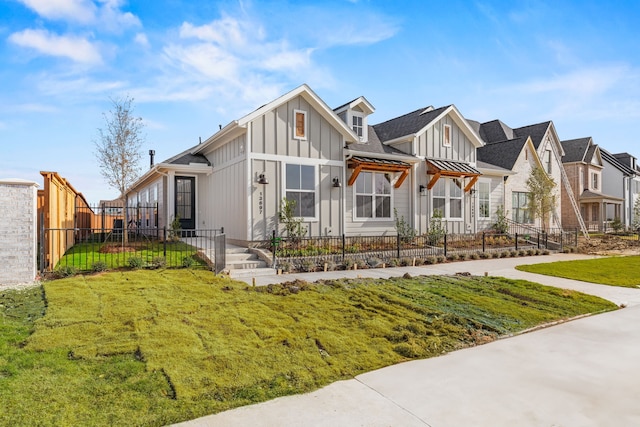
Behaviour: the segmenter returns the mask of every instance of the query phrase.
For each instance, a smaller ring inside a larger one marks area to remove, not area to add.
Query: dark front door
[[[186,177],[176,176],[175,181],[175,214],[179,219],[182,230],[191,230],[195,229],[195,177]]]

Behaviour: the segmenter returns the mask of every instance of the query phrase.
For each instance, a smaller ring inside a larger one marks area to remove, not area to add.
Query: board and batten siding
[[[405,180],[399,189],[392,186],[392,205],[391,218],[382,220],[372,219],[356,219],[354,206],[356,197],[355,190],[355,184],[350,187],[346,187],[345,199],[346,203],[345,222],[345,234],[348,236],[367,236],[390,235],[396,235],[395,224],[393,213],[394,207],[397,211],[398,217],[403,217],[407,223],[411,223],[411,177],[409,176]],[[353,171],[349,169],[349,174]],[[398,176],[398,173],[392,175]]]
[[[476,147],[452,118],[448,114],[416,138],[416,156],[423,158],[442,159],[472,163],[476,163]],[[449,220],[443,219],[443,224],[446,228],[448,233],[461,234],[474,231],[475,219],[477,212],[477,202],[467,191],[463,198],[463,216],[461,220]],[[418,196],[416,205],[417,223],[417,230],[419,234],[428,233],[432,209],[431,191],[426,189],[424,194]],[[421,184],[426,187],[431,178],[427,173],[426,162],[422,161],[418,166],[416,172],[416,188]],[[451,146],[443,146],[444,125],[451,125]],[[465,186],[470,178],[464,180]]]
[[[227,238],[232,241],[247,241],[247,231],[246,212],[247,208],[246,141],[246,135],[243,134],[232,139],[226,143],[205,154],[213,166],[213,172],[209,175],[200,175],[198,179],[198,222],[201,227],[208,229],[217,229],[224,228]]]
[[[280,202],[285,195],[284,168],[286,164],[299,164],[315,166],[316,175],[316,220],[303,222],[309,236],[342,235],[341,213],[343,209],[341,195],[344,188],[334,188],[332,180],[335,176],[344,184],[343,147],[345,142],[342,134],[305,100],[301,95],[251,120],[247,127],[251,136],[250,173],[252,181],[249,185],[250,218],[248,219],[251,231],[247,239],[257,241],[270,239],[273,231],[278,227],[278,214]],[[294,110],[306,111],[306,139],[294,139]],[[257,179],[263,172],[269,184],[258,184]]]
[[[475,202],[477,207],[476,209],[478,221],[477,229],[480,231],[491,229],[497,219],[497,215],[496,213],[500,206],[504,205],[504,182],[502,177],[491,176],[491,177],[487,176],[480,178],[478,182],[490,183],[490,214],[489,218],[480,218],[479,213],[479,196],[476,192]]]

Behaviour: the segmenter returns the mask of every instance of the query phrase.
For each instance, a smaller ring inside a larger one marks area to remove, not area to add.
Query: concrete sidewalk
[[[408,274],[451,274],[459,272],[524,279],[598,295],[620,304],[625,303],[629,308],[582,319],[487,344],[450,353],[441,357],[408,362],[361,375],[351,380],[337,382],[311,393],[281,398],[255,405],[240,408],[180,424],[191,427],[214,426],[559,426],[640,426],[640,290],[599,285],[520,272],[512,268],[518,264],[590,258],[584,255],[559,255],[470,261],[430,266],[302,274],[269,277],[275,282],[303,279],[309,281],[333,277],[387,277]]]

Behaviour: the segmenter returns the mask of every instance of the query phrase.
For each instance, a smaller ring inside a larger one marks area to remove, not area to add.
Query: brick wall
[[[33,282],[36,278],[37,248],[37,222],[36,218],[37,202],[37,183],[29,181],[12,179],[10,180],[0,180],[0,232],[0,288],[4,285]]]

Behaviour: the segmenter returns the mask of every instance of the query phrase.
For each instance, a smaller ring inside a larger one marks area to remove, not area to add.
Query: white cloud
[[[144,47],[149,47],[149,45],[150,45],[147,37],[146,34],[142,33],[137,33],[134,38],[134,42]]]
[[[22,31],[14,33],[9,36],[9,40],[15,44],[22,47],[32,48],[42,54],[59,57],[65,57],[79,63],[88,64],[98,64],[102,62],[102,58],[98,49],[94,44],[83,38],[72,36],[61,36],[49,33],[47,30],[33,29],[27,29]]]
[[[121,9],[124,2],[120,0],[98,0],[97,4],[91,0],[18,0],[43,18],[51,20],[60,20],[62,21],[102,28],[112,32],[118,32],[125,28],[136,27],[142,26],[139,18],[129,12],[123,12]]]
[[[87,0],[18,0],[40,16],[44,18],[56,20],[65,20],[87,24],[93,22],[96,17],[97,8],[93,1]]]

